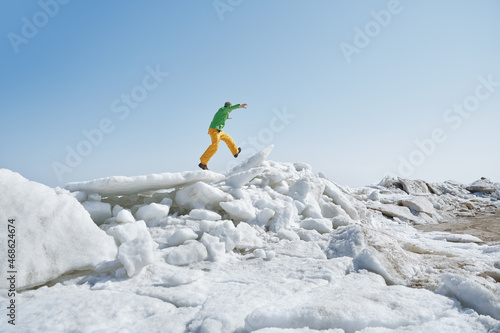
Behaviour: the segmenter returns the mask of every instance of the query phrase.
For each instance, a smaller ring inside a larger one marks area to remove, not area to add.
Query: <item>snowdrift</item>
[[[5,169],[0,169],[0,220],[4,223],[13,218],[15,230],[13,238],[7,238],[7,227],[2,228],[0,243],[1,248],[7,250],[7,243],[9,239],[15,242],[15,261],[11,263],[3,259],[0,264],[1,276],[0,288],[7,289],[6,271],[17,271],[16,283],[19,290],[43,284],[67,272],[78,270],[93,269],[98,265],[105,262],[114,260],[117,254],[117,249],[114,239],[98,228],[82,205],[65,191],[52,189],[44,185],[29,181],[18,174]]]
[[[64,280],[64,284],[20,293],[20,302],[27,311],[20,327],[33,332],[42,332],[45,324],[39,317],[39,307],[54,302],[64,302],[63,293],[68,291],[67,302],[74,304],[78,298],[81,308],[90,307],[77,313],[57,307],[42,311],[52,326],[70,330],[77,326],[93,330],[138,332],[146,330],[153,332],[312,332],[316,330],[335,332],[388,332],[455,331],[500,332],[500,243],[484,243],[476,237],[446,233],[422,233],[412,226],[419,224],[436,224],[458,216],[470,216],[499,209],[500,185],[484,178],[466,186],[452,181],[435,183],[397,178],[385,178],[379,184],[353,189],[336,184],[304,163],[279,163],[267,159],[272,150],[270,146],[241,163],[226,174],[202,171],[131,177],[113,177],[67,184],[66,189],[73,196],[74,210],[80,212],[85,208],[86,219],[70,225],[88,224],[92,216],[95,236],[79,238],[91,238],[102,247],[111,237],[114,241],[106,254],[95,245],[87,244],[89,252],[101,252],[101,257],[89,266],[96,268],[101,261],[117,259],[107,271]],[[97,294],[115,300],[115,310],[112,300],[92,311]],[[16,211],[12,216],[25,217],[25,211]],[[133,312],[129,318],[117,314]],[[71,236],[75,230],[66,230]],[[101,311],[107,316],[95,315]]]

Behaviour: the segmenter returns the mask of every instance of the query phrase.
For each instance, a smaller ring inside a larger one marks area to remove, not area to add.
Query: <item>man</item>
[[[241,148],[238,148],[232,138],[226,133],[222,131],[225,125],[225,120],[230,119],[229,113],[238,108],[246,108],[247,104],[237,104],[233,106],[230,102],[226,102],[223,107],[218,110],[213,119],[209,127],[208,133],[211,138],[211,144],[200,158],[201,163],[199,165],[200,168],[204,170],[208,170],[207,164],[211,158],[216,152],[219,146],[220,140],[224,141],[227,145],[234,157],[238,157],[239,153],[241,152]]]

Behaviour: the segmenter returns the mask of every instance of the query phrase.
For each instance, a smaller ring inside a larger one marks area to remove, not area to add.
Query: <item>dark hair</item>
[[[224,107],[228,107],[233,105],[232,104],[231,102],[225,102]]]

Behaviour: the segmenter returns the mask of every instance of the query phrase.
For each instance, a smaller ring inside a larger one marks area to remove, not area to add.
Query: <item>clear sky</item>
[[[293,0],[107,1],[3,1],[0,16],[1,53],[0,72],[0,167],[14,170],[29,179],[53,186],[62,186],[68,182],[110,176],[198,170],[199,158],[210,143],[207,128],[214,114],[226,101],[248,104],[248,108],[235,110],[224,128],[243,149],[242,158],[270,144],[276,145],[269,159],[284,162],[305,162],[337,183],[354,187],[377,183],[387,174],[431,181],[456,180],[467,184],[483,176],[500,182],[500,2],[496,0],[407,0],[373,1]],[[209,169],[223,173],[236,161],[222,142],[219,151],[209,163]]]

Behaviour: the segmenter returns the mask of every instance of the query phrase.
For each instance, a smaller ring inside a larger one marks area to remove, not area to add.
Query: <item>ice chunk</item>
[[[342,216],[337,216],[331,219],[332,224],[334,228],[336,228],[340,226],[346,226],[354,222],[349,216],[345,215],[340,215]]]
[[[117,215],[116,216],[116,222],[119,223],[131,223],[135,222],[135,219],[132,214],[129,210],[124,209],[120,211],[119,211]]]
[[[202,182],[197,182],[197,183],[187,186],[177,191],[175,198],[175,202],[181,207],[192,209],[218,208],[220,202],[232,200],[231,196],[217,188]]]
[[[189,240],[195,240],[199,237],[198,236],[193,230],[188,228],[183,228],[185,229],[180,229],[174,232],[174,234],[169,238],[168,242],[168,246],[177,246],[182,244]]]
[[[246,223],[241,222],[243,223],[239,223],[236,229],[240,234],[239,239],[235,243],[236,248],[243,249],[251,249],[260,248],[264,246],[263,240],[259,237],[257,232],[255,228]]]
[[[112,213],[113,217],[117,217],[118,213],[125,208],[123,208],[123,207],[117,204],[112,208]]]
[[[366,202],[366,206],[371,209],[380,211],[384,215],[391,217],[396,217],[404,219],[408,221],[416,221],[418,220],[417,216],[413,215],[408,207],[402,206],[398,206],[391,204],[384,204],[377,202]]]
[[[376,201],[380,201],[380,192],[377,190],[373,190],[375,191],[372,191],[368,197],[369,200]]]
[[[241,240],[241,235],[234,225],[231,221],[225,221],[214,227],[214,228],[209,234],[213,236],[218,237],[221,242],[225,243],[226,252],[232,251]]]
[[[105,220],[111,217],[112,217],[111,208],[110,204],[97,201],[86,201],[82,203],[83,207],[89,212],[92,219],[97,225],[103,224]]]
[[[281,239],[286,239],[292,241],[300,240],[300,239],[299,235],[292,230],[286,229],[281,229],[277,232],[277,236]]]
[[[215,227],[218,223],[216,221],[206,220],[202,220],[199,225],[200,227],[200,231],[203,232],[208,233],[215,228]]]
[[[400,204],[409,208],[417,212],[423,212],[431,216],[433,216],[437,214],[435,209],[432,203],[426,198],[422,196],[414,196],[409,198],[400,200]]]
[[[138,209],[135,215],[138,220],[150,221],[155,220],[159,220],[167,217],[169,213],[170,207],[166,205],[154,203],[150,203],[152,204],[142,206]]]
[[[89,214],[75,198],[66,192],[58,192],[42,184],[27,180],[19,174],[6,169],[0,169],[0,220],[3,224],[0,240],[0,248],[7,249],[7,223],[15,228],[16,251],[20,254],[16,257],[15,266],[17,271],[16,286],[19,290],[43,284],[70,271],[96,268],[98,264],[116,259],[117,249],[114,239],[98,228],[91,218]],[[8,270],[6,255],[0,263],[0,288],[8,289],[6,275]]]
[[[189,171],[178,173],[166,173],[145,175],[130,177],[120,176],[116,176],[92,180],[84,182],[74,182],[66,184],[65,188],[71,191],[84,191],[87,193],[98,193],[102,195],[118,195],[140,193],[163,189],[177,188],[198,182],[213,182],[224,178],[223,175],[209,171]]]
[[[225,180],[226,185],[237,188],[247,184],[250,181],[265,170],[264,168],[252,168],[252,169],[232,174],[226,177]]]
[[[476,192],[491,193],[492,193],[496,191],[495,184],[493,183],[488,179],[480,179],[473,182],[473,183],[466,187],[466,191],[467,190],[474,193]]]
[[[200,241],[207,249],[208,256],[208,260],[212,261],[213,262],[220,261],[225,254],[226,250],[225,245],[224,243],[220,242],[219,238],[216,237],[206,233],[204,233]]]
[[[297,181],[290,187],[289,194],[292,198],[299,201],[304,204],[304,208],[299,212],[306,217],[317,218],[322,218],[322,211],[319,204],[320,199],[325,189],[325,185],[321,179],[314,177],[309,176],[301,178]]]
[[[327,258],[331,259],[332,258],[342,257],[345,256],[353,258],[357,256],[365,247],[365,242],[363,234],[361,229],[359,225],[350,225],[348,226],[341,226],[331,233],[327,250],[326,251]]]
[[[261,249],[257,249],[253,251],[253,253],[254,257],[259,258],[266,258],[266,254],[265,250]]]
[[[274,146],[275,145],[270,145],[261,151],[255,154],[236,166],[228,172],[228,175],[233,175],[260,166],[263,161],[265,161],[268,156],[271,152]]]
[[[275,211],[269,208],[264,208],[263,210],[258,213],[256,217],[258,222],[260,225],[264,225],[275,215]]]
[[[255,214],[255,209],[249,201],[244,200],[240,199],[241,200],[237,200],[225,202],[221,202],[220,205],[226,212],[230,214],[231,217],[239,221],[249,221],[255,219],[256,215]]]
[[[325,185],[325,189],[324,193],[333,200],[334,203],[340,205],[345,212],[354,220],[359,220],[359,214],[346,196],[342,192],[338,186],[328,180],[324,180]]]
[[[148,239],[140,238],[136,238],[120,245],[118,253],[118,258],[123,265],[129,277],[133,276],[142,270],[142,268],[154,262],[154,248],[152,244]]]
[[[194,209],[190,211],[189,216],[194,219],[216,221],[221,219],[222,217],[217,213],[209,210],[203,209]]]
[[[128,276],[130,277],[136,274],[145,266],[153,262],[154,258],[154,251],[159,245],[155,242],[154,242],[148,230],[144,221],[139,221],[132,223],[127,223],[114,226],[108,229],[106,232],[114,237],[120,245],[118,258],[122,264],[123,264]]]
[[[185,244],[175,248],[167,254],[166,258],[166,262],[172,265],[181,266],[187,265],[207,259],[208,253],[206,247],[201,243],[197,241],[192,240],[185,243]]]
[[[321,199],[319,203],[321,210],[321,215],[326,218],[332,218],[334,217],[347,215],[347,214],[340,206],[333,203],[334,202],[329,202],[322,199]]]
[[[266,251],[266,258],[267,260],[271,260],[275,258],[276,254],[274,251]]]
[[[276,232],[283,228],[287,229],[291,228],[294,223],[298,218],[297,209],[293,204],[289,203],[285,203],[285,205],[282,210],[277,213],[270,222],[270,230]]]
[[[300,222],[300,227],[310,230],[315,230],[321,233],[328,233],[332,231],[333,230],[332,223],[329,219],[321,218],[307,218]]]
[[[376,273],[380,275],[385,279],[388,284],[395,284],[401,282],[392,277],[389,272],[385,269],[384,265],[380,262],[376,255],[369,249],[363,249],[353,260],[354,267],[356,270],[365,269],[372,272]]]

